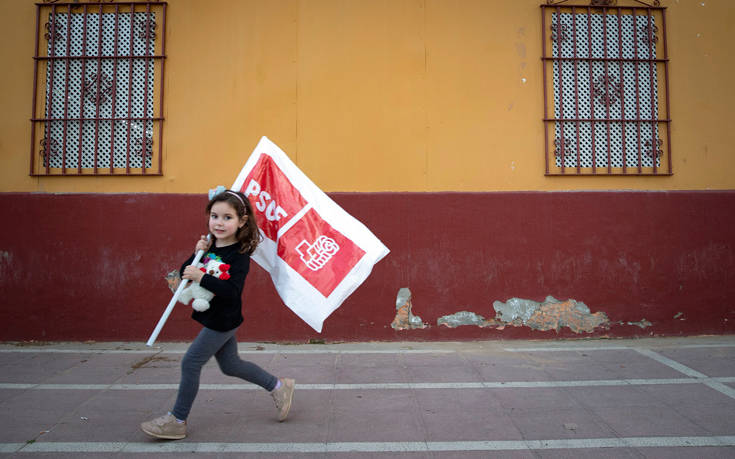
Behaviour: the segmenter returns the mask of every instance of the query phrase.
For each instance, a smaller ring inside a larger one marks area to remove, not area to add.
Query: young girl
[[[293,379],[278,379],[253,363],[241,360],[238,355],[236,332],[243,321],[241,309],[241,296],[245,280],[249,270],[250,255],[257,247],[260,237],[257,225],[250,202],[243,194],[228,190],[213,197],[205,208],[209,218],[208,227],[214,243],[203,237],[196,244],[195,253],[201,250],[208,251],[205,256],[229,264],[229,279],[225,280],[206,274],[191,264],[194,254],[184,264],[181,270],[182,278],[198,283],[215,295],[206,311],[193,311],[192,318],[204,326],[185,354],[181,367],[181,377],[177,399],[171,413],[141,424],[142,430],[148,435],[163,439],[182,439],[186,437],[186,421],[198,391],[201,368],[213,355],[224,374],[237,377],[260,386],[271,392],[277,408],[279,421],[285,421],[291,406],[295,383]]]

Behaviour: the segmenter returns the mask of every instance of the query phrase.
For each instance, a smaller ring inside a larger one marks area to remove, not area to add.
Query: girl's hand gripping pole
[[[163,313],[150,337],[147,342],[146,345],[150,347],[154,343],[172,311],[181,293],[188,283],[189,279],[182,279],[171,300]],[[204,254],[204,250],[199,250],[191,264],[196,265],[200,260]],[[208,234],[206,239],[209,241],[212,235]]]

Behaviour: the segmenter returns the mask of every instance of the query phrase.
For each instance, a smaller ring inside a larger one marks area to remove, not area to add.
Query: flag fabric
[[[251,202],[262,237],[261,242],[251,258],[269,273],[282,300],[289,308],[316,331],[321,332],[324,320],[368,277],[374,265],[390,252],[387,247],[364,225],[345,211],[314,184],[288,157],[280,148],[263,136],[230,189],[242,192]]]

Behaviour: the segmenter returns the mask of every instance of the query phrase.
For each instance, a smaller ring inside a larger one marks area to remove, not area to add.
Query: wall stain
[[[417,329],[422,329],[427,328],[427,324],[423,323],[421,317],[412,315],[412,296],[410,290],[407,288],[400,288],[396,300],[396,315],[391,325],[392,328],[396,330]]]
[[[624,324],[633,326],[637,326],[642,329],[652,326],[652,323],[644,318],[641,321],[637,322],[618,322],[618,324]]]
[[[496,301],[492,304],[497,316],[488,319],[476,313],[468,311],[461,311],[441,317],[437,321],[437,325],[449,328],[455,328],[461,326],[475,326],[481,328],[495,328],[502,331],[506,326],[521,327],[526,326],[534,330],[545,331],[553,330],[558,332],[563,328],[567,328],[575,333],[591,333],[598,328],[608,329],[613,325],[625,325],[636,326],[644,329],[654,325],[644,318],[637,322],[611,322],[603,311],[592,313],[585,304],[573,299],[562,301],[548,295],[545,300],[541,303],[526,299],[512,298],[504,302]],[[682,320],[680,315],[676,316]]]
[[[571,299],[561,301],[549,296],[541,303],[526,299],[512,298],[504,302],[496,301],[492,304],[496,314],[494,318],[486,319],[481,315],[467,311],[462,311],[439,318],[436,324],[450,328],[467,325],[502,330],[507,326],[520,327],[524,326],[541,331],[555,330],[557,332],[563,328],[568,328],[575,333],[591,333],[598,328],[609,328],[610,324],[608,317],[604,312],[592,313],[584,303]]]
[[[483,328],[497,326],[498,322],[493,319],[488,320],[478,314],[468,311],[460,311],[450,315],[440,317],[437,322],[437,325],[452,328],[469,325],[476,326]]]
[[[553,330],[558,331],[563,328],[568,328],[575,333],[592,333],[597,327],[609,328],[609,319],[604,312],[591,313],[590,309],[583,303],[572,299],[561,301],[549,295],[542,304],[529,300],[513,298],[504,303],[496,301],[492,304],[497,314],[496,318],[513,326],[527,326],[533,329],[543,331]]]
[[[5,279],[12,278],[17,281],[18,277],[17,270],[12,269],[13,261],[13,257],[11,253],[7,251],[0,251],[0,278]]]

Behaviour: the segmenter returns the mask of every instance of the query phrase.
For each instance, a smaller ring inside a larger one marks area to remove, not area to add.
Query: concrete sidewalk
[[[189,419],[188,438],[173,442],[151,440],[138,428],[140,422],[169,411],[175,398],[181,359],[187,344],[162,343],[151,349],[140,343],[102,343],[0,344],[0,454],[8,457],[254,457],[437,457],[505,457],[520,458],[603,457],[670,458],[735,457],[735,336],[623,340],[539,341],[502,341],[454,343],[367,343],[324,345],[281,345],[246,343],[240,345],[241,357],[259,364],[276,375],[294,377],[298,384],[289,421],[278,424],[272,400],[264,390],[221,374],[213,361],[205,367],[200,391]]]

